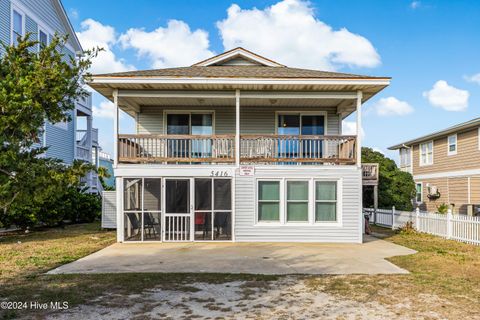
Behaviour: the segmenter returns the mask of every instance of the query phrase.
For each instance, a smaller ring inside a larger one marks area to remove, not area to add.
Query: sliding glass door
[[[211,139],[207,137],[213,135],[213,113],[167,113],[167,135],[178,135],[185,136],[189,135],[198,136],[207,136],[204,138],[197,138],[189,139],[188,137],[184,137],[168,139],[167,146],[168,144],[168,157],[179,158],[210,158],[212,153]]]
[[[308,139],[308,136],[320,136],[325,134],[325,115],[299,114],[279,114],[277,119],[278,123],[277,132],[278,135],[289,136],[284,138],[279,138],[278,145],[278,157],[290,159],[299,158],[319,158],[323,157],[323,139]],[[301,139],[297,138],[297,136],[302,135]]]

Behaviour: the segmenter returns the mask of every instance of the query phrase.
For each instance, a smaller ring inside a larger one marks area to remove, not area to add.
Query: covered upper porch
[[[114,125],[115,163],[151,163],[230,164],[234,165],[247,164],[343,164],[360,165],[361,132],[361,105],[389,84],[389,78],[370,77],[303,69],[289,68],[240,48],[233,50],[199,63],[190,67],[129,72],[95,76],[90,85],[114,103],[115,109]],[[119,125],[119,109],[133,116],[136,122],[136,134],[122,134]],[[352,135],[342,135],[341,121],[356,111],[357,133]]]

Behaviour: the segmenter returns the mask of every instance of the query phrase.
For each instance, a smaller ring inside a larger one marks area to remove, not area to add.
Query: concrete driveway
[[[364,244],[328,244],[306,243],[171,243],[115,244],[76,261],[62,266],[48,272],[50,274],[75,273],[114,273],[137,272],[156,272],[167,273],[171,272],[190,273],[206,272],[217,273],[285,274],[386,274],[409,273],[384,259],[388,257],[412,254],[416,251],[382,240],[372,237],[366,237]]]

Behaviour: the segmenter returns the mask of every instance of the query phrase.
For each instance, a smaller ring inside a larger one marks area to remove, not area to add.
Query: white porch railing
[[[173,163],[183,162],[194,163],[233,163],[235,159],[235,135],[213,135],[209,136],[195,135],[128,135],[119,135],[118,142],[118,161],[128,163],[156,162]],[[240,159],[242,163],[278,163],[282,164],[303,163],[356,164],[356,136],[301,136],[267,135],[241,135],[240,142]]]
[[[364,214],[370,216],[370,223],[394,229],[401,227],[408,222],[412,222],[414,228],[418,231],[471,244],[480,245],[480,216],[454,215],[450,211],[446,214],[423,212],[417,209],[416,211],[397,211],[394,207],[391,209],[379,209],[375,210],[370,208],[364,208]]]
[[[77,152],[76,153],[76,157],[79,159],[87,161],[91,161],[90,150],[88,147],[77,145],[76,148]]]
[[[191,237],[190,226],[190,215],[186,214],[165,214],[165,224],[164,241],[190,241]]]
[[[241,143],[240,147],[241,153],[240,157],[243,163],[251,162],[284,163],[296,162],[303,163],[333,163],[354,164],[356,158],[355,154],[356,136],[343,136],[321,135],[317,136],[311,135],[275,135],[241,135]]]
[[[235,161],[235,140],[233,135],[215,135],[211,136],[193,135],[136,135],[119,135],[118,146],[118,158],[119,162],[133,163],[138,162],[201,162],[199,163],[214,162],[227,163]]]

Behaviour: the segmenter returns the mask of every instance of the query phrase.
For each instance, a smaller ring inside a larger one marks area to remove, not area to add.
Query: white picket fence
[[[417,207],[417,211],[401,211],[393,209],[379,209],[375,210],[370,208],[364,208],[364,214],[370,215],[370,223],[394,229],[402,227],[408,222],[412,222],[414,227],[417,231],[426,233],[471,244],[480,245],[480,216],[471,216],[452,214],[450,210],[445,214],[426,212],[420,211]]]

